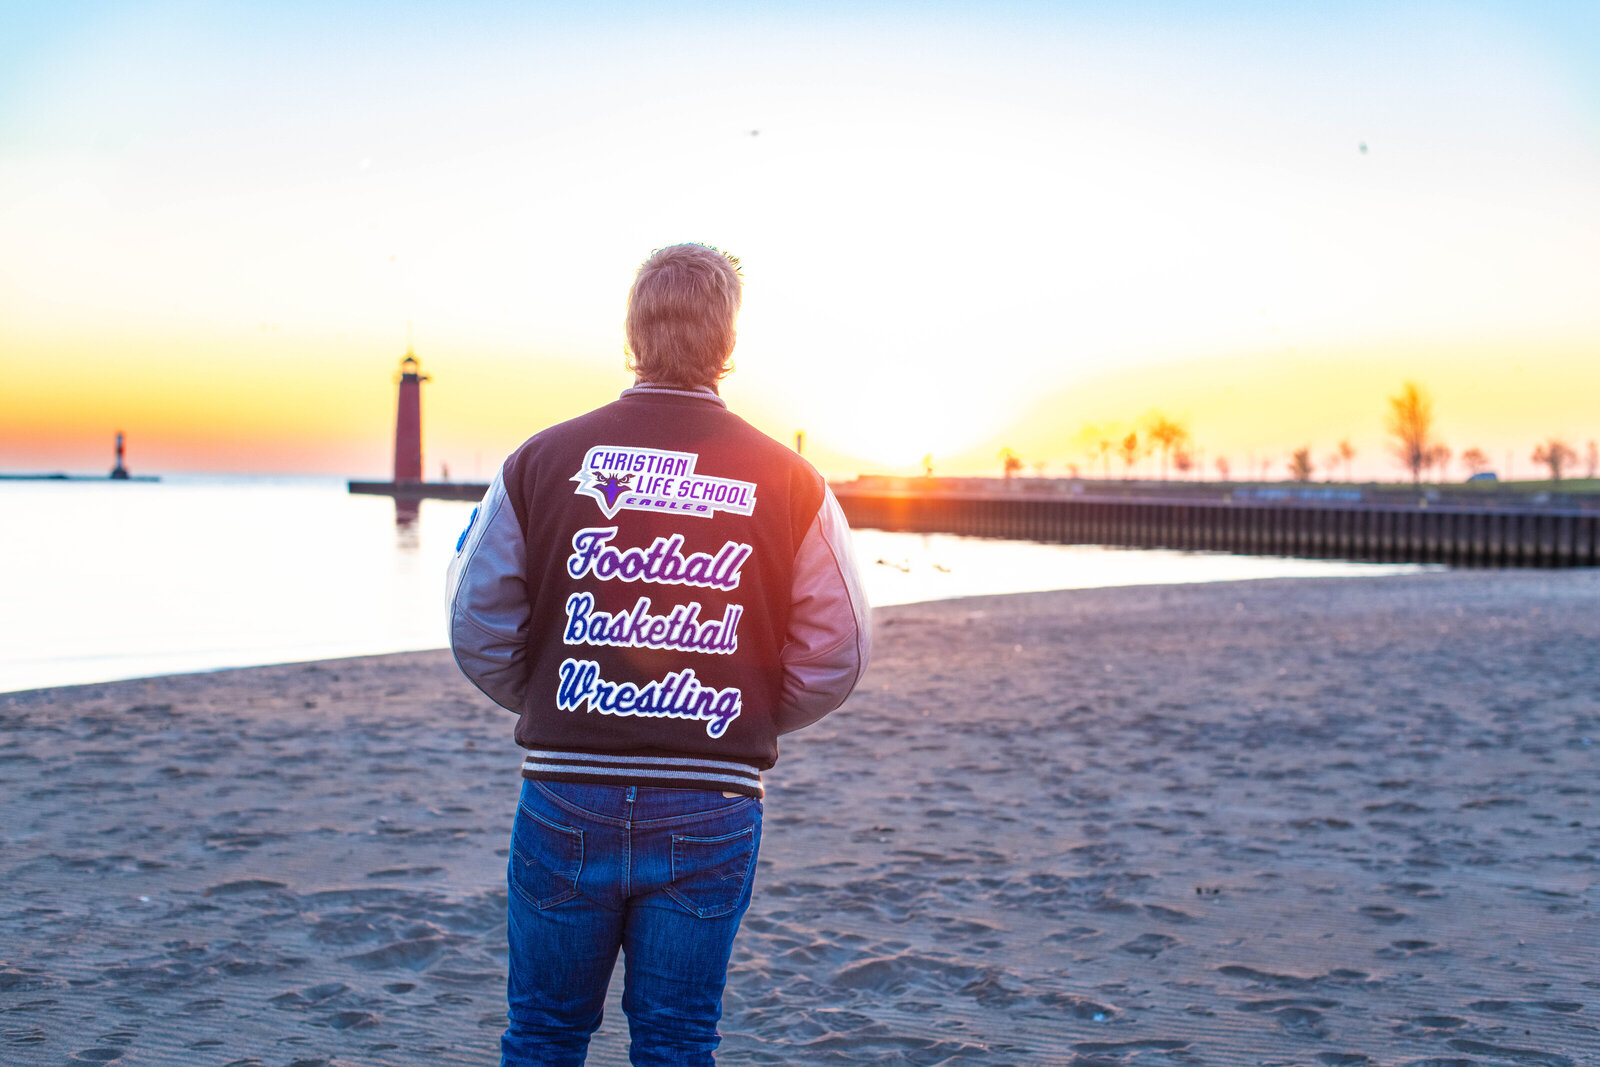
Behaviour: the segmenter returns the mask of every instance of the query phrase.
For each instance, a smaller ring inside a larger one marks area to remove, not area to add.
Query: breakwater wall
[[[1036,541],[1384,562],[1438,563],[1462,566],[1512,566],[1555,567],[1600,565],[1600,511],[1561,508],[1525,509],[1458,506],[1395,506],[1341,502],[1288,502],[1034,495],[1023,493],[931,493],[864,491],[837,484],[834,491],[852,526],[896,531],[935,532]]]
[[[399,500],[444,499],[449,500],[480,501],[487,492],[488,485],[475,483],[375,482],[348,481],[348,491],[353,494],[389,496]]]

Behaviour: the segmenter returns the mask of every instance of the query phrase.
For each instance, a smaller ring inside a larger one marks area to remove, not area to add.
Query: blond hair
[[[627,368],[644,381],[685,386],[711,386],[730,372],[736,322],[742,298],[742,279],[737,258],[705,244],[685,243],[658,249],[640,266],[630,291],[625,323]]]

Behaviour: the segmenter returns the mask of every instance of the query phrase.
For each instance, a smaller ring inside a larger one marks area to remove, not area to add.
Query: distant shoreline
[[[0,481],[79,481],[100,483],[139,482],[146,483],[159,482],[162,477],[155,475],[130,475],[120,478],[113,477],[109,475],[78,475],[59,473],[23,474],[0,474]]]

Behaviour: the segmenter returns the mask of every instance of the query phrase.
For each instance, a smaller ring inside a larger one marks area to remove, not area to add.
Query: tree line
[[[1437,469],[1442,479],[1452,456],[1451,448],[1434,436],[1432,400],[1425,391],[1413,382],[1406,382],[1398,394],[1390,397],[1386,429],[1392,440],[1391,446],[1402,467],[1410,474],[1414,485],[1419,485],[1424,474]],[[1533,463],[1548,470],[1552,482],[1558,483],[1579,463],[1579,453],[1560,437],[1551,437],[1536,445],[1530,457]],[[1464,451],[1459,458],[1473,476],[1490,470],[1491,462],[1481,448],[1473,447]],[[1591,439],[1585,449],[1586,478],[1593,479],[1600,473],[1600,444]]]
[[[1122,477],[1131,479],[1140,460],[1159,454],[1161,480],[1168,480],[1170,470],[1181,476],[1204,476],[1201,453],[1186,425],[1157,411],[1146,417],[1142,425],[1124,434],[1110,434],[1086,427],[1086,464],[1066,463],[1069,477],[1082,477],[1085,464],[1091,472],[1098,466],[1103,477],[1110,479],[1113,461],[1120,461]],[[1385,426],[1390,453],[1417,487],[1428,475],[1443,481],[1453,459],[1474,476],[1488,472],[1493,465],[1483,449],[1471,446],[1457,455],[1435,434],[1432,398],[1415,382],[1405,382],[1398,393],[1388,398]],[[1579,468],[1580,454],[1567,440],[1554,436],[1538,443],[1530,457],[1532,463],[1548,470],[1551,481],[1557,483]],[[1326,476],[1336,474],[1342,466],[1346,481],[1351,481],[1351,464],[1357,453],[1347,437],[1320,461]],[[1309,445],[1291,451],[1285,467],[1291,479],[1309,483],[1318,467]],[[1590,439],[1581,458],[1587,479],[1600,476],[1600,443]],[[1022,457],[1009,447],[1000,452],[1003,477],[1010,480],[1026,469]],[[1233,468],[1226,456],[1216,456],[1213,461],[1219,480],[1232,481]],[[1042,460],[1032,463],[1036,473],[1043,477],[1049,464]],[[923,458],[924,475],[933,475],[932,455]],[[1271,460],[1261,464],[1260,479],[1266,480]],[[1245,473],[1246,480],[1256,473],[1253,469]]]

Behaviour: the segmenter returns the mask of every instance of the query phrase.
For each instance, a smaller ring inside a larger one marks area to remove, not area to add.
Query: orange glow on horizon
[[[807,433],[807,456],[832,478],[865,473],[917,474],[929,452],[940,475],[995,475],[1002,446],[1019,452],[1030,475],[1042,459],[1050,476],[1102,470],[1091,458],[1093,429],[1119,438],[1157,410],[1187,425],[1211,478],[1216,457],[1227,456],[1236,475],[1283,476],[1283,459],[1296,447],[1309,444],[1319,465],[1347,437],[1357,450],[1356,477],[1396,478],[1382,425],[1385,401],[1406,379],[1418,382],[1434,396],[1438,436],[1457,452],[1478,446],[1500,470],[1510,454],[1512,475],[1531,476],[1533,444],[1555,434],[1580,448],[1600,433],[1591,398],[1600,395],[1600,343],[1548,340],[1542,343],[1398,344],[1353,350],[1243,355],[1128,368],[1073,383],[1018,383],[1009,397],[964,386],[939,368],[822,375],[794,372],[757,343],[723,387],[733,409],[779,440],[790,443],[797,428]],[[268,333],[255,336],[125,340],[0,337],[6,351],[27,354],[6,362],[7,389],[0,399],[0,470],[97,472],[110,467],[113,433],[129,434],[129,467],[139,474],[183,471],[308,473],[387,478],[394,430],[395,378],[404,347],[393,340],[296,338]],[[610,400],[629,383],[618,353],[592,352],[573,358],[461,349],[443,339],[417,353],[430,380],[423,391],[425,476],[436,481],[445,463],[456,480],[488,480],[501,458],[532,432]],[[1139,473],[1155,475],[1153,459]]]
[[[1326,460],[1345,439],[1357,450],[1350,470],[1355,479],[1398,480],[1402,472],[1391,457],[1383,420],[1387,401],[1407,380],[1419,383],[1434,399],[1436,437],[1458,454],[1473,446],[1483,450],[1502,477],[1509,454],[1512,477],[1536,476],[1529,455],[1536,443],[1555,435],[1577,446],[1600,437],[1600,415],[1592,401],[1600,392],[1600,342],[1573,340],[1532,343],[1506,340],[1453,344],[1401,343],[1305,353],[1250,354],[1129,368],[1050,391],[1004,432],[963,453],[936,457],[937,466],[951,474],[999,474],[998,449],[1008,446],[1020,454],[1030,475],[1035,460],[1046,460],[1049,476],[1065,476],[1070,463],[1086,475],[1099,475],[1105,468],[1091,457],[1096,438],[1117,438],[1131,431],[1144,436],[1151,416],[1159,412],[1187,426],[1209,479],[1217,477],[1215,459],[1227,458],[1235,477],[1252,477],[1285,478],[1285,462],[1294,448],[1310,446],[1319,480],[1326,476]],[[1155,477],[1160,465],[1153,457],[1135,469],[1138,475]],[[1123,463],[1112,460],[1111,476],[1123,476]]]
[[[392,461],[397,372],[404,347],[385,340],[300,338],[269,333],[259,336],[121,339],[0,337],[0,350],[27,355],[4,363],[8,387],[0,398],[0,471],[91,473],[110,467],[112,435],[120,429],[128,434],[129,465],[134,472],[311,473],[388,478]],[[570,361],[532,355],[461,353],[442,345],[418,352],[424,372],[435,376],[423,389],[425,477],[437,480],[444,462],[457,481],[492,472],[498,459],[536,430],[609,399],[624,381],[618,356],[610,368],[585,369]]]

